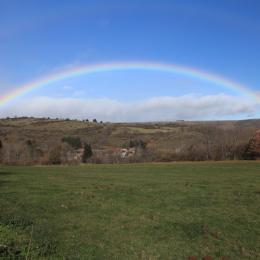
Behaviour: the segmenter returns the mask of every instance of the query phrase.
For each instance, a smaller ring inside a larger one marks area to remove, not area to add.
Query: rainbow
[[[134,70],[149,71],[153,71],[171,73],[202,80],[208,82],[234,90],[239,91],[244,94],[248,96],[252,97],[260,104],[260,96],[253,91],[249,88],[243,85],[218,75],[212,74],[204,71],[189,67],[186,67],[174,64],[159,63],[147,62],[115,62],[111,63],[105,63],[89,65],[85,65],[71,68],[57,72],[52,73],[20,86],[19,86],[12,91],[4,95],[0,96],[0,107],[7,103],[34,90],[59,81],[64,80],[71,78],[89,74],[106,72],[115,71],[129,71]]]

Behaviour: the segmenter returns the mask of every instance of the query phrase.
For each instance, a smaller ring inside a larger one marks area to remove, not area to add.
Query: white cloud
[[[61,88],[66,91],[70,91],[73,90],[73,87],[69,85],[65,85]]]
[[[247,100],[237,97],[221,94],[217,95],[210,95],[204,96],[188,95],[177,97],[156,97],[134,102],[124,102],[105,98],[101,99],[60,98],[57,99],[48,97],[35,97],[28,100],[22,100],[0,110],[0,117],[15,116],[55,117],[86,119],[96,118],[100,120],[107,121],[168,121],[180,119],[190,120],[209,119],[220,119],[234,117],[241,115],[245,117],[249,114],[254,114],[257,110],[257,105]]]

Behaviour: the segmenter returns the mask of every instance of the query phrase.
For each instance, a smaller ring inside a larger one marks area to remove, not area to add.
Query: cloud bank
[[[205,96],[189,95],[174,97],[156,97],[134,102],[125,102],[106,98],[100,99],[61,98],[57,99],[49,97],[36,97],[19,101],[7,107],[1,109],[0,114],[1,117],[14,116],[25,116],[61,118],[86,119],[91,119],[96,118],[99,120],[115,122],[168,121],[178,120],[182,119],[187,120],[218,119],[231,118],[229,117],[253,115],[257,109],[256,105],[249,101],[241,98],[222,94],[218,95],[209,95]]]

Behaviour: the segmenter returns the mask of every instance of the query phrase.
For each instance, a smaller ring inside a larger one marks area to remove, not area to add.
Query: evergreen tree
[[[84,145],[84,149],[82,158],[82,162],[85,163],[86,163],[89,158],[93,155],[92,149],[90,144],[85,143]]]

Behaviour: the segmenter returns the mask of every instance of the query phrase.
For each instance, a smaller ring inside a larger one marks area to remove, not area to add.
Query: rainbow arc
[[[223,87],[234,90],[239,91],[245,95],[251,97],[260,103],[260,96],[253,91],[248,87],[236,82],[221,76],[213,74],[197,69],[191,67],[187,67],[174,64],[159,63],[149,62],[138,62],[122,62],[104,63],[89,65],[85,65],[71,68],[57,72],[49,74],[20,86],[19,86],[12,91],[0,97],[0,106],[6,104],[20,96],[24,95],[34,90],[59,81],[90,74],[114,71],[129,71],[133,70],[148,71],[153,71],[177,74],[180,75],[197,79],[216,84]]]

